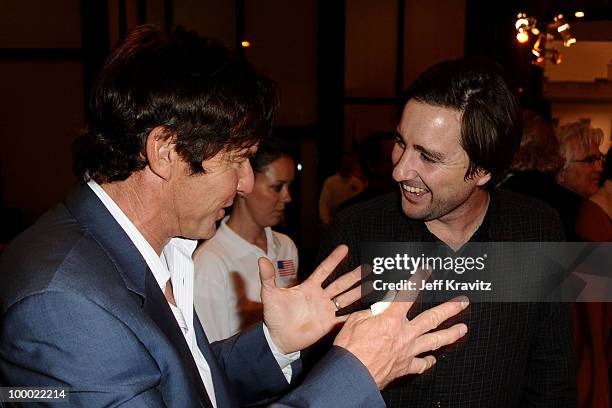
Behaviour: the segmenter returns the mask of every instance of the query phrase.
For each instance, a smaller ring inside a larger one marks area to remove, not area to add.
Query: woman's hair
[[[554,132],[546,120],[540,115],[532,111],[523,111],[523,134],[520,147],[513,160],[511,168],[518,171],[537,170],[548,174],[555,175],[560,171],[564,164],[564,160],[559,153],[559,143]]]
[[[288,157],[295,161],[295,153],[291,145],[282,139],[274,136],[270,136],[263,139],[258,148],[256,155],[249,159],[254,172],[257,173],[264,173],[269,164],[282,157]]]

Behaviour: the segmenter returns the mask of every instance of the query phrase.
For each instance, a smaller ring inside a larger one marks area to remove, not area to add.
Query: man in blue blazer
[[[397,302],[376,317],[368,310],[337,318],[336,310],[357,300],[359,289],[350,289],[360,278],[358,269],[323,288],[321,284],[346,254],[346,247],[338,247],[303,284],[289,290],[275,287],[273,268],[265,258],[259,261],[265,322],[222,342],[210,345],[193,310],[193,265],[190,259],[197,239],[209,239],[236,194],[249,194],[254,184],[249,158],[270,129],[275,100],[271,84],[248,64],[219,45],[182,30],[167,33],[148,25],[133,31],[108,59],[92,93],[88,128],[75,144],[75,169],[82,182],[65,199],[10,244],[0,256],[0,383],[10,386],[69,387],[71,405],[91,407],[112,406],[232,407],[245,404],[274,402],[280,406],[385,406],[378,391],[398,376],[423,372],[436,362],[431,356],[415,357],[457,340],[468,330],[462,323],[438,332],[435,327],[467,306],[467,300],[445,303],[408,321],[405,316],[412,302]],[[287,393],[290,382],[300,368],[299,352],[343,322],[334,346],[299,386]]]

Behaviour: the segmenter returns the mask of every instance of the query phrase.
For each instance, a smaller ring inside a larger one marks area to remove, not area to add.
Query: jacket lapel
[[[86,184],[79,184],[68,196],[65,201],[65,205],[82,226],[86,228],[107,252],[125,283],[128,289],[143,298],[143,311],[150,317],[169,340],[179,354],[192,382],[192,389],[196,389],[200,397],[200,406],[212,407],[211,403],[200,376],[196,365],[180,328],[164,296],[146,262],[126,233],[91,189]],[[208,363],[212,361],[216,364],[215,359],[204,355]],[[211,373],[215,376],[211,366]]]
[[[220,407],[232,407],[240,405],[234,394],[229,392],[232,388],[225,374],[219,365],[212,349],[194,309],[194,328],[196,336],[197,344],[203,355],[209,364],[211,371],[217,404]]]
[[[179,354],[184,365],[187,369],[191,381],[197,388],[203,406],[212,407],[212,404],[209,398],[190,350],[172,312],[153,275],[149,271],[145,281],[145,299],[143,307],[144,312],[148,314],[170,341]],[[211,358],[203,354],[209,365],[211,365]],[[215,377],[211,367],[211,372],[213,378]]]

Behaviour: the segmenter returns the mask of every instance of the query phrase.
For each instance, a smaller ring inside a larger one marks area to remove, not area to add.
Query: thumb
[[[259,271],[261,283],[262,285],[262,289],[271,289],[276,288],[275,275],[275,270],[273,265],[270,260],[264,257],[260,257],[258,260]]]

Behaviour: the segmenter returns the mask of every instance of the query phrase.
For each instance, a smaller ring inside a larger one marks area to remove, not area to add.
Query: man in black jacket
[[[451,251],[457,251],[469,242],[539,242],[560,241],[564,239],[559,219],[552,209],[540,202],[493,188],[508,168],[521,140],[521,114],[516,98],[505,80],[498,66],[483,60],[466,58],[435,65],[422,74],[406,91],[401,119],[397,128],[396,142],[392,155],[394,180],[398,183],[399,191],[352,207],[339,214],[337,221],[331,225],[322,241],[321,255],[340,242],[348,244],[352,259],[338,271],[349,270],[360,261],[360,245],[367,242],[435,242]],[[565,306],[552,303],[473,303],[463,321],[471,328],[469,337],[455,348],[438,350],[436,367],[420,377],[408,377],[387,387],[383,395],[389,407],[472,407],[575,406],[574,370],[569,315]]]

